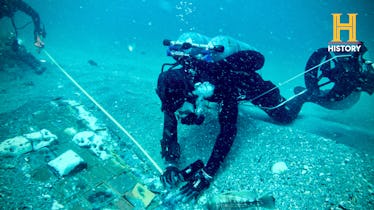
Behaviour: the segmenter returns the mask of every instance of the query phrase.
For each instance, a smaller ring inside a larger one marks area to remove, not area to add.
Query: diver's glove
[[[160,176],[160,179],[163,184],[166,188],[172,188],[178,185],[182,178],[179,170],[175,165],[171,164],[166,168],[166,169],[164,173]]]
[[[213,178],[202,169],[197,173],[196,173],[194,177],[192,177],[188,183],[181,188],[179,193],[177,197],[177,200],[179,200],[183,202],[187,202],[193,199],[196,199],[205,189],[209,188],[211,182]]]
[[[172,188],[179,184],[181,182],[188,181],[195,176],[198,171],[204,167],[204,164],[202,160],[197,160],[182,170],[179,170],[175,165],[171,164],[167,167],[165,171],[161,176],[160,178],[162,183],[168,188]]]
[[[204,164],[202,160],[198,160],[189,165],[187,167],[180,171],[181,176],[183,179],[183,181],[188,181],[192,179],[196,174],[198,172],[204,167]]]

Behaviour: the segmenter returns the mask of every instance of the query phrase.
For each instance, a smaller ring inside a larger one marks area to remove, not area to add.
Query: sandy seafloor
[[[252,105],[240,105],[238,123],[238,133],[230,153],[211,186],[198,202],[203,204],[207,199],[206,195],[215,195],[221,192],[247,190],[262,194],[270,192],[275,196],[277,209],[374,209],[374,110],[374,97],[363,93],[359,102],[350,109],[337,111],[327,110],[312,104],[306,104],[296,121],[289,125],[279,125],[274,123],[260,110]],[[58,29],[58,22],[53,22],[47,38],[45,48],[67,72],[132,134],[158,163],[163,167],[159,142],[162,136],[163,118],[160,108],[161,104],[155,92],[157,78],[162,64],[171,60],[165,56],[165,49],[160,38],[159,43],[144,43],[140,40],[132,40],[129,35],[113,31],[115,37],[105,37],[105,30],[90,28],[98,34],[89,34],[81,25],[66,24],[71,27]],[[0,141],[29,132],[33,125],[26,124],[32,119],[31,113],[43,110],[49,102],[58,98],[79,101],[110,129],[118,133],[118,129],[68,80],[43,52],[36,57],[46,60],[47,71],[38,76],[25,66],[4,67],[0,72]],[[59,200],[48,188],[48,179],[42,182],[30,179],[25,156],[14,158],[0,158],[0,209],[50,209],[54,200]],[[201,126],[179,126],[179,139],[182,151],[181,168],[198,159],[207,162],[219,128],[216,111],[213,103],[205,121]],[[320,46],[299,45],[303,48],[303,53],[290,54],[287,60],[282,58],[281,48],[268,51],[259,42],[254,44],[266,56],[266,62],[261,74],[277,84],[293,76],[298,69],[302,72],[309,55]],[[279,175],[272,174],[271,166],[278,161],[284,161],[288,167],[287,171]],[[281,92],[289,98],[294,86],[302,85],[302,78],[282,87]],[[31,38],[27,37],[24,43],[33,52]],[[192,203],[178,206],[182,209],[193,209]],[[88,65],[89,58],[98,63],[98,67]],[[132,52],[127,49],[132,42],[137,43]],[[122,134],[121,141],[132,144],[126,136]],[[368,42],[369,54],[373,48],[371,38]],[[154,169],[149,176],[155,177],[159,173]],[[30,34],[31,27],[28,31],[22,31],[21,35]],[[175,34],[165,38],[173,39],[177,31],[171,31]],[[62,133],[63,128],[53,132]],[[204,208],[197,204],[196,209]]]
[[[373,98],[363,93],[361,101],[349,110],[333,111],[309,104],[304,107],[298,119],[290,125],[276,125],[260,110],[253,106],[241,105],[238,120],[238,134],[228,157],[206,194],[243,190],[257,191],[259,195],[270,192],[275,196],[277,209],[374,209],[374,191],[373,187],[374,177],[374,145],[373,116],[365,115],[364,107],[373,107]],[[162,134],[163,118],[160,109],[160,102],[155,92],[157,78],[162,63],[171,61],[164,56],[164,49],[160,43],[160,48],[152,52],[137,50],[129,52],[126,47],[111,54],[96,48],[92,51],[78,47],[66,48],[62,46],[47,45],[46,49],[61,65],[68,72],[139,141],[155,160],[163,167],[159,143]],[[26,105],[38,112],[38,103],[45,103],[58,97],[79,101],[91,110],[93,114],[101,120],[111,129],[117,129],[60,71],[42,52],[38,57],[46,60],[47,71],[41,75],[37,75],[27,68],[11,67],[0,71],[0,102],[1,141],[23,133],[15,127],[7,127],[9,121],[3,116],[12,116],[13,122],[27,117],[20,112]],[[21,169],[22,165],[10,168],[5,166],[11,159],[1,158],[0,181],[15,179],[12,175],[17,174],[17,179],[24,180],[0,186],[0,200],[6,206],[0,205],[2,209],[29,207],[36,209],[45,208],[55,199],[54,195],[43,199],[30,199],[42,192],[48,193],[47,189],[33,189]],[[206,162],[213,146],[219,127],[214,105],[202,126],[179,126],[179,139],[182,149],[181,168],[197,159],[201,159]],[[278,161],[284,161],[288,167],[287,171],[279,175],[272,174],[271,166]],[[86,62],[90,59],[95,60],[99,66],[91,66]],[[191,204],[180,207],[186,209],[192,208]],[[124,135],[122,140],[131,143]],[[204,195],[199,203],[204,203]],[[22,164],[22,157],[18,163]]]

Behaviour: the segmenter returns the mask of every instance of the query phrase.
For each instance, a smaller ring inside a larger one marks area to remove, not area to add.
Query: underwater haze
[[[38,12],[47,32],[44,49],[49,55],[35,52],[33,45],[32,24],[19,31],[19,39],[23,39],[23,45],[48,67],[42,75],[34,75],[31,69],[16,66],[0,69],[0,141],[43,128],[48,128],[48,123],[53,124],[51,131],[59,136],[59,145],[70,140],[65,131],[67,127],[81,126],[74,120],[70,121],[75,125],[68,125],[62,116],[66,116],[55,109],[65,106],[60,104],[48,109],[50,101],[73,100],[83,105],[110,130],[114,141],[105,142],[119,154],[130,148],[149,168],[140,170],[146,178],[138,181],[150,188],[148,180],[158,180],[159,173],[124,134],[59,70],[64,69],[125,128],[163,169],[164,162],[160,155],[163,124],[163,115],[160,101],[155,91],[162,64],[174,62],[166,53],[166,47],[162,45],[164,39],[176,40],[183,32],[197,32],[208,36],[227,35],[251,45],[265,56],[265,66],[257,72],[280,87],[281,94],[287,98],[292,96],[294,86],[305,86],[303,75],[284,84],[284,82],[303,72],[309,57],[317,49],[327,47],[333,36],[333,24],[332,13],[342,13],[342,22],[348,21],[346,13],[357,13],[357,39],[364,42],[368,50],[364,57],[368,60],[374,60],[374,4],[372,0],[156,0],[24,0]],[[240,106],[238,122],[238,133],[230,153],[210,188],[194,208],[185,204],[178,207],[163,206],[158,191],[153,191],[156,196],[149,209],[204,209],[204,200],[209,196],[228,191],[254,190],[260,195],[270,192],[274,195],[277,209],[374,209],[374,96],[362,91],[359,101],[352,108],[341,110],[329,110],[312,103],[305,104],[295,122],[289,125],[277,125],[260,109],[248,103]],[[83,198],[89,190],[83,192],[76,188],[67,188],[62,194],[74,195],[74,190],[81,195],[61,198],[56,193],[55,184],[64,181],[50,172],[42,179],[33,179],[34,169],[31,162],[34,152],[15,158],[1,157],[0,209],[32,208],[39,209],[76,209],[73,198]],[[178,135],[182,153],[181,163],[186,165],[201,158],[206,164],[219,131],[219,124],[213,107],[202,126],[179,125]],[[0,23],[0,36],[5,37],[12,29],[9,18],[1,18]],[[285,162],[289,168],[284,174],[272,174],[271,167],[276,162]],[[15,17],[16,26],[22,26],[29,22],[29,17],[18,11]],[[88,205],[92,209],[114,208],[112,200]],[[45,113],[57,119],[40,118],[40,125],[35,113]],[[55,145],[48,149],[55,154],[63,151]],[[26,186],[35,186],[34,191],[22,194]],[[64,180],[74,182],[79,179],[71,175]],[[342,33],[342,40],[348,40],[348,33]],[[27,177],[22,181],[14,180],[16,176]],[[92,169],[89,161],[88,170]]]
[[[327,46],[328,42],[332,40],[332,18],[331,13],[357,13],[357,39],[364,41],[369,50],[365,56],[369,61],[373,59],[374,40],[373,35],[374,4],[369,0],[360,1],[340,0],[327,1],[319,0],[297,1],[299,0],[283,1],[266,0],[262,1],[233,0],[213,1],[140,0],[89,1],[71,0],[61,1],[50,1],[37,0],[28,2],[40,12],[41,18],[47,29],[46,48],[61,59],[65,59],[70,63],[80,62],[83,54],[86,58],[93,58],[100,63],[127,63],[123,55],[134,54],[140,54],[140,59],[155,58],[159,63],[151,67],[151,71],[156,74],[163,62],[170,61],[166,54],[166,49],[161,45],[164,39],[176,40],[181,33],[191,31],[198,32],[209,37],[220,35],[228,35],[250,44],[262,53],[265,57],[265,65],[260,72],[263,76],[276,84],[287,80],[297,74],[303,72],[308,58],[316,49]],[[356,126],[368,128],[374,128],[374,99],[363,92],[360,102],[352,109],[348,110],[322,113],[328,118]],[[299,78],[281,88],[282,94],[289,98],[293,93],[293,86],[304,85],[303,78]],[[349,21],[343,14],[341,22]],[[347,34],[342,33],[342,40],[347,39]],[[150,72],[144,72],[144,76],[148,77]],[[313,108],[319,109],[313,106],[310,111],[314,112]],[[309,110],[308,104],[304,110]],[[151,78],[156,82],[156,77]]]
[[[137,52],[147,53],[147,57],[165,55],[165,49],[162,45],[162,39],[176,39],[181,33],[191,31],[198,32],[209,37],[220,35],[228,35],[250,44],[264,54],[266,61],[262,72],[266,77],[276,82],[281,82],[303,71],[307,60],[313,51],[321,47],[326,47],[328,42],[332,40],[332,18],[331,13],[357,13],[357,38],[365,42],[369,50],[366,56],[370,58],[371,54],[370,50],[373,46],[372,24],[374,5],[369,0],[361,1],[340,0],[328,1],[321,0],[313,1],[279,1],[269,0],[261,1],[231,0],[216,1],[134,0],[104,2],[100,1],[47,1],[37,0],[29,3],[38,9],[47,29],[48,36],[46,40],[51,50],[61,46],[67,50],[59,52],[65,53],[65,57],[71,56],[76,57],[74,51],[78,52],[75,48],[85,52],[98,54],[97,59],[107,60],[116,59],[120,61],[124,51],[133,50]],[[344,14],[341,22],[349,21]],[[342,40],[347,39],[347,34],[342,33]]]

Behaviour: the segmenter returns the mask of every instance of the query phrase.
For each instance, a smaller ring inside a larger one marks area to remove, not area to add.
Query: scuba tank
[[[212,60],[215,62],[222,60],[238,52],[243,51],[249,50],[256,51],[256,49],[244,42],[235,39],[229,36],[226,36],[220,35],[215,37],[214,37],[209,41],[208,46],[215,46],[219,45],[224,47],[224,51],[222,52],[211,52]]]
[[[252,46],[244,42],[235,39],[229,36],[225,36],[221,35],[211,38],[195,32],[188,32],[182,34],[176,41],[164,40],[163,45],[168,46],[167,55],[172,57],[183,65],[187,62],[180,62],[188,60],[189,61],[199,62],[202,66],[204,62],[211,63],[216,63],[220,66],[219,61],[227,61],[232,64],[237,65],[234,69],[249,70],[245,67],[251,67],[251,70],[255,71],[261,68],[264,63],[264,57]]]
[[[203,45],[208,43],[210,39],[210,38],[206,36],[196,32],[185,32],[178,37],[177,42],[182,43],[200,44]]]
[[[162,41],[164,46],[168,46],[167,53],[168,56],[172,56],[177,61],[185,60],[189,58],[195,59],[197,61],[210,61],[210,51],[214,51],[216,50],[223,51],[223,46],[214,46],[210,48],[208,45],[210,38],[204,35],[194,32],[186,32],[179,36],[179,37],[176,41],[166,40]]]

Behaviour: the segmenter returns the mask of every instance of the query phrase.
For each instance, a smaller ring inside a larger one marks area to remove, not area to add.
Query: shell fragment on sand
[[[278,162],[274,164],[271,169],[272,173],[276,174],[280,174],[288,170],[288,168],[285,162]]]
[[[52,160],[47,164],[50,166],[61,176],[65,176],[72,172],[73,170],[77,170],[82,169],[87,167],[87,164],[78,154],[71,150],[68,150],[53,160]]]

